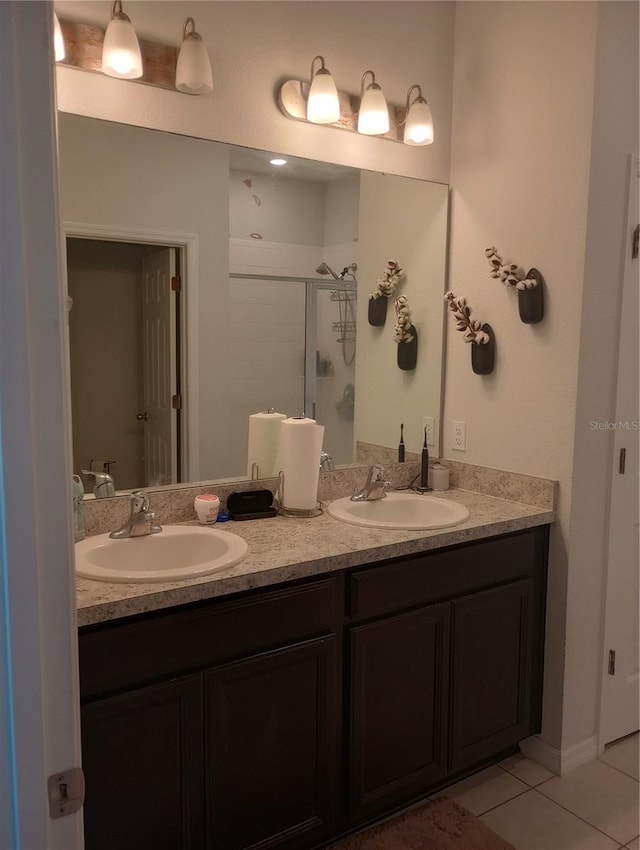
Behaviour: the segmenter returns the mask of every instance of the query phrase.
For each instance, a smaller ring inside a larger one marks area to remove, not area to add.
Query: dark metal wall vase
[[[487,375],[493,373],[495,362],[495,335],[490,325],[470,318],[471,310],[464,297],[458,297],[450,291],[445,294],[445,298],[456,322],[456,327],[463,335],[464,341],[471,344],[471,362],[473,373],[481,375]]]
[[[397,364],[400,369],[406,371],[411,371],[415,369],[417,363],[418,333],[410,318],[411,313],[406,296],[400,296],[395,302],[396,313],[397,317],[394,329],[394,339],[397,344]]]
[[[394,293],[400,281],[404,276],[404,271],[395,260],[390,259],[387,264],[384,274],[376,282],[376,289],[369,295],[368,310],[368,320],[369,324],[375,327],[380,327],[384,326],[386,319],[388,300]]]
[[[544,281],[539,271],[532,267],[525,276],[522,270],[515,264],[505,264],[501,256],[493,246],[484,250],[491,267],[491,277],[499,280],[512,289],[516,290],[518,294],[519,315],[522,322],[528,324],[537,324],[544,318]]]

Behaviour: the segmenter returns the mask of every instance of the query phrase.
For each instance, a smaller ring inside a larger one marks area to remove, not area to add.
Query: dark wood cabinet
[[[451,769],[455,771],[478,763],[518,742],[532,733],[531,716],[532,669],[533,657],[534,579],[526,579],[464,598],[453,603]]]
[[[326,637],[231,664],[205,674],[205,735],[206,761],[209,766],[206,787],[209,833],[208,846],[220,850],[306,846],[330,834],[335,817],[337,766],[337,662],[335,637]]]
[[[361,819],[388,808],[399,801],[423,794],[445,777],[447,769],[446,740],[449,642],[448,633],[449,605],[435,605],[350,629],[350,733],[351,747],[350,770],[350,812],[354,818]]]
[[[84,806],[85,846],[91,850],[139,850],[146,847],[156,850],[202,850],[204,835],[204,805],[203,782],[204,751],[201,677],[195,675],[116,696],[83,706],[81,715],[83,767],[86,781],[86,797]]]
[[[540,527],[504,536],[389,560],[368,566],[84,628],[79,637],[83,759],[86,781],[85,828],[87,850],[139,850],[142,846],[162,850],[302,850],[325,845],[350,829],[418,799],[503,756],[540,728],[548,527]]]

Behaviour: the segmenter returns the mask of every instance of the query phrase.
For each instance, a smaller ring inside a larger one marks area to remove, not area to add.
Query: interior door
[[[171,282],[176,272],[175,249],[165,248],[143,259],[143,299],[142,312],[143,334],[143,409],[139,415],[143,417],[145,436],[145,486],[157,486],[177,482],[177,412],[172,403],[177,387],[176,334],[176,301]]]
[[[614,451],[610,507],[606,597],[604,678],[601,713],[600,743],[605,744],[636,731],[639,727],[639,591],[639,445],[638,422],[639,406],[638,285],[639,265],[636,230],[639,218],[638,185],[640,158],[634,155],[630,158],[629,199],[626,233],[624,275],[620,331],[617,386],[614,428]]]

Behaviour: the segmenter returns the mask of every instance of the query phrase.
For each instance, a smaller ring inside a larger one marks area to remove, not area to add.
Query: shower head
[[[344,268],[340,274],[336,274],[327,263],[323,261],[316,269],[316,273],[324,275],[330,274],[335,280],[344,280],[347,275],[350,275],[356,281],[355,272],[357,269],[357,265],[355,262]]]
[[[331,269],[326,262],[322,262],[321,264],[316,267],[316,273],[323,275],[331,274],[330,275],[337,280],[341,277]]]

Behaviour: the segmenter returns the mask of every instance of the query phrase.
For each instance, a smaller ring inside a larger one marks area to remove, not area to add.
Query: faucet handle
[[[375,464],[371,466],[369,473],[370,477],[370,483],[384,480],[384,469],[381,465]]]
[[[130,493],[131,515],[149,511],[149,501],[148,496],[143,490],[137,490]]]

